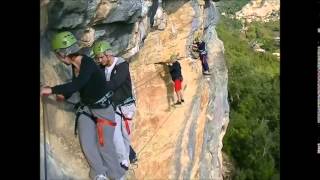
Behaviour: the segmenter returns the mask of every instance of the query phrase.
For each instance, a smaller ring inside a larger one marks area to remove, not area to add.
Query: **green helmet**
[[[106,51],[111,49],[111,48],[110,44],[106,41],[99,41],[95,43],[93,47],[93,52],[94,56],[96,56],[100,54],[105,52]]]
[[[53,50],[62,49],[68,48],[69,47],[73,45],[77,42],[77,40],[73,34],[71,32],[65,31],[66,32],[61,32],[56,34],[52,39],[51,43],[52,47]]]

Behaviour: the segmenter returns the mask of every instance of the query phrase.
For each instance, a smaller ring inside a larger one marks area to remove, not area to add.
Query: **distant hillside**
[[[279,51],[279,21],[269,22],[270,23],[256,22],[244,25],[241,21],[223,15],[217,27],[218,36],[224,42],[225,48],[225,57],[227,62],[229,83],[228,84],[228,89],[230,109],[230,122],[223,143],[224,145],[223,150],[230,159],[226,164],[229,164],[228,170],[226,170],[225,179],[248,180],[261,180],[280,179],[279,172],[279,121],[280,117],[279,110],[280,81],[279,62],[276,56],[271,54]],[[239,10],[245,1],[239,1],[232,0],[228,1],[221,1],[219,4],[222,12],[234,13]],[[253,43],[258,45],[266,51],[264,52],[257,52],[253,47]]]

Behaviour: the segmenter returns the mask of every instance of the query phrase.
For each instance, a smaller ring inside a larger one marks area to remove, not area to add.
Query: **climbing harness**
[[[135,99],[132,97],[128,97],[130,98],[127,98],[124,102],[119,105],[118,106],[118,107],[120,111],[119,113],[115,107],[115,113],[119,115],[120,115],[120,117],[124,120],[125,124],[125,125],[126,130],[128,134],[129,136],[131,131],[130,130],[129,123],[128,121],[133,119],[131,118],[129,118],[125,116],[123,112],[121,107],[124,106],[134,103],[135,105]]]
[[[116,122],[113,122],[109,120],[100,118],[96,118],[97,128],[98,138],[100,146],[104,146],[104,139],[103,126],[107,126],[105,125],[109,126],[114,127],[116,126]]]
[[[112,92],[114,91],[110,91],[100,99],[94,103],[92,104],[88,104],[89,107],[94,109],[107,108],[110,104],[111,106],[111,98],[114,93]]]
[[[200,54],[202,55],[206,55],[207,54],[206,50],[199,50]]]
[[[110,99],[113,94],[112,90],[111,92],[110,90],[107,94],[97,101],[95,103],[87,105],[82,103],[83,102],[79,102],[75,104],[68,101],[66,101],[66,102],[74,105],[74,109],[76,113],[75,125],[74,134],[77,135],[77,131],[79,118],[82,114],[88,117],[96,124],[97,130],[97,134],[100,146],[104,146],[104,140],[103,126],[109,125],[107,126],[115,127],[116,125],[116,123],[111,121],[111,120],[99,118],[93,115],[91,109],[95,109],[106,108],[110,105],[112,104]],[[89,109],[90,113],[85,110],[85,106],[86,107]]]
[[[75,128],[74,131],[75,135],[77,135],[77,131],[78,123],[79,118],[82,114],[88,117],[96,124],[97,129],[97,133],[98,139],[100,146],[104,146],[104,139],[103,126],[108,126],[115,127],[116,125],[116,123],[110,120],[106,119],[99,118],[95,116],[94,116],[92,112],[88,113],[84,108],[85,108],[85,105],[76,105],[78,108],[76,112]],[[88,106],[89,111],[91,111],[91,110]]]
[[[88,117],[96,124],[95,118],[96,119],[93,115],[85,111],[84,108],[86,106],[82,105],[80,104],[82,103],[77,103],[74,108],[76,109],[76,115],[75,122],[74,133],[76,137],[77,133],[78,122],[80,115],[82,115],[82,114]]]
[[[131,118],[127,118],[123,113],[121,109],[121,107],[119,107],[120,111],[120,113],[116,111],[116,114],[120,115],[122,119],[123,119],[125,123],[125,127],[128,134],[129,135],[130,135],[130,131],[129,122],[128,121],[133,119]]]

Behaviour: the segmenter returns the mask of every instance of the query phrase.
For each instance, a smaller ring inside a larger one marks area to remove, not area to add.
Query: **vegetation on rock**
[[[224,143],[223,151],[231,158],[235,168],[233,175],[233,179],[240,180],[250,180],[258,179],[262,180],[279,179],[279,160],[280,156],[279,149],[279,141],[280,97],[280,81],[279,62],[272,52],[279,50],[279,44],[273,39],[279,31],[279,22],[271,22],[267,23],[255,22],[248,25],[247,36],[240,32],[242,26],[240,21],[227,18],[222,16],[220,22],[217,27],[219,38],[224,42],[225,50],[225,56],[228,66],[229,80],[228,85],[230,109],[230,121],[227,132],[224,138]],[[258,41],[267,52],[263,54],[254,52],[250,45],[251,41]],[[231,0],[224,2],[223,8],[227,8],[229,3],[233,12],[240,9],[230,2],[238,2],[237,5],[244,5],[238,1]]]

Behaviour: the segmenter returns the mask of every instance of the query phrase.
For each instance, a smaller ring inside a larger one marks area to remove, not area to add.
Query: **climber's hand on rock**
[[[51,87],[45,86],[41,88],[40,91],[40,95],[43,96],[50,96],[48,95],[52,94],[52,90]]]
[[[63,95],[59,94],[57,95],[56,96],[56,101],[57,101],[61,102],[65,100],[65,97]]]

